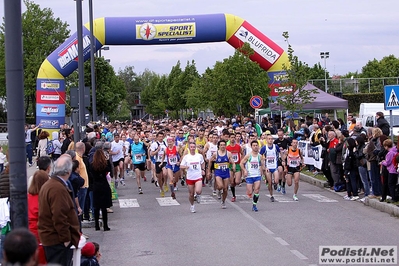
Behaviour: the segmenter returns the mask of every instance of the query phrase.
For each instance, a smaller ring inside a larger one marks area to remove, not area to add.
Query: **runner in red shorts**
[[[197,195],[196,198],[197,203],[200,203],[200,196],[202,192],[202,177],[205,173],[205,164],[204,159],[202,154],[196,153],[196,144],[192,141],[189,145],[189,153],[183,157],[180,166],[181,169],[187,169],[186,183],[188,187],[189,193],[189,200],[191,205],[190,210],[193,213],[195,213],[194,200],[194,193]]]

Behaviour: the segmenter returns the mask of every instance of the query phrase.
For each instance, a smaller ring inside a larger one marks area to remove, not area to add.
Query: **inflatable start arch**
[[[197,43],[216,42],[226,41],[235,48],[240,48],[246,41],[251,47],[255,52],[250,59],[257,62],[261,67],[267,71],[272,83],[277,84],[282,73],[283,65],[288,63],[288,57],[283,49],[244,20],[236,16],[228,14],[214,14],[212,15],[176,16],[158,17],[119,17],[99,18],[94,21],[93,31],[96,52],[104,45],[151,45]],[[45,129],[57,128],[65,121],[65,78],[78,68],[77,32],[47,57],[40,67],[37,78],[36,109],[37,124],[42,124]],[[83,52],[85,61],[90,58],[91,39],[88,22],[83,28]]]

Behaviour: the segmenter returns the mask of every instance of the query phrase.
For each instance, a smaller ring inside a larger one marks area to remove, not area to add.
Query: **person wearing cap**
[[[81,262],[80,266],[99,266],[99,259],[101,258],[101,254],[99,251],[99,246],[97,243],[93,242],[87,242],[81,251]]]

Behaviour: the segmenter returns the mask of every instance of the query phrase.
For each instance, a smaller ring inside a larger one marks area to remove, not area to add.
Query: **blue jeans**
[[[28,160],[29,164],[32,164],[33,151],[32,148],[32,143],[26,143],[26,153]]]
[[[358,169],[361,180],[363,184],[364,190],[364,196],[368,196],[370,193],[370,186],[368,178],[367,169],[366,167],[359,166]]]
[[[371,161],[370,163],[371,169],[370,173],[371,173],[370,179],[371,177],[372,185],[373,195],[377,196],[381,196],[382,192],[382,187],[380,173],[380,169],[378,164],[377,161]]]
[[[83,211],[84,209],[85,201],[88,188],[80,188],[78,194],[78,199],[79,205]]]

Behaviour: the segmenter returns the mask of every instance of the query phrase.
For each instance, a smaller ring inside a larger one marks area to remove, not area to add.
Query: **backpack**
[[[53,140],[48,140],[47,138],[47,142],[46,151],[47,155],[50,155],[55,152],[55,148],[54,145]]]

